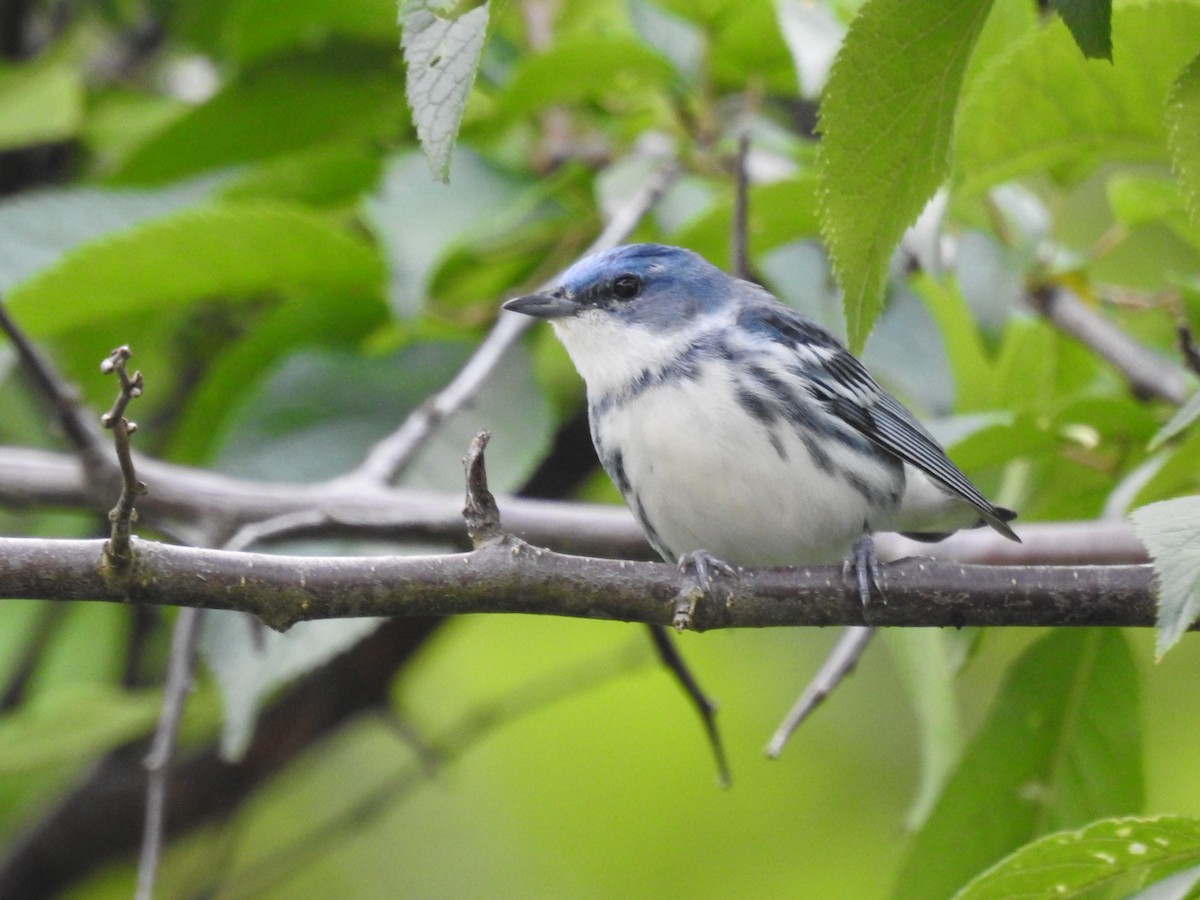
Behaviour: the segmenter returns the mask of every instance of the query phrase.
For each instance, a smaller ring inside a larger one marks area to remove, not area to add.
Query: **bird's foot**
[[[705,599],[714,597],[714,573],[731,579],[736,577],[737,572],[733,567],[704,550],[697,550],[679,557],[678,566],[679,574],[694,578],[696,589],[688,591],[681,591],[676,601],[672,624],[677,632],[681,632],[692,627],[694,614],[699,602]]]
[[[863,534],[852,543],[850,554],[844,564],[843,571],[845,575],[853,574],[863,608],[864,619],[866,619],[870,604],[872,587],[881,598],[882,590],[880,586],[880,576],[881,572],[872,536],[869,531],[864,530]]]

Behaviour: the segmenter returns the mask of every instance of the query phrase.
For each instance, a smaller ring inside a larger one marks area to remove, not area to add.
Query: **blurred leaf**
[[[831,67],[846,30],[827,5],[794,0],[775,0],[775,8],[780,30],[792,57],[801,95],[810,99],[816,99],[824,86]]]
[[[283,358],[303,348],[341,348],[347,351],[357,350],[368,335],[387,320],[387,311],[379,293],[361,294],[339,291],[335,293],[308,292],[290,293],[247,334],[223,348],[209,363],[172,430],[169,456],[175,461],[197,464],[211,459],[215,443],[225,432],[228,417],[236,413],[247,393],[257,391],[261,377]]]
[[[488,25],[488,4],[484,3],[455,18],[445,18],[440,5],[426,0],[402,0],[400,11],[403,47],[407,73],[406,93],[420,140],[433,174],[440,181],[448,181],[452,153],[462,117],[476,74]]]
[[[1168,144],[1173,165],[1186,198],[1193,225],[1200,230],[1200,54],[1191,60],[1171,86],[1168,97],[1166,117],[1168,128]]]
[[[1186,431],[1200,416],[1200,390],[1194,392],[1165,425],[1157,432],[1149,443],[1148,450],[1153,452],[1159,449],[1166,443]]]
[[[1111,0],[1051,0],[1051,5],[1062,18],[1085,57],[1112,61],[1112,44],[1111,29],[1112,7]]]
[[[955,410],[961,414],[993,409],[996,405],[996,385],[990,357],[970,308],[960,292],[949,284],[940,283],[923,272],[912,279],[912,287],[921,298],[937,324],[946,351],[954,381],[955,393]]]
[[[374,248],[297,207],[266,203],[213,205],[148,222],[74,249],[52,267],[13,288],[8,297],[12,312],[31,333],[45,335],[133,311],[160,312],[166,307],[209,296],[242,295],[299,287],[376,291],[384,275]]]
[[[328,661],[377,629],[384,619],[374,618],[352,618],[298,623],[283,634],[263,627],[253,616],[229,611],[209,611],[204,615],[200,650],[220,689],[224,711],[220,748],[225,760],[239,760],[251,741],[262,701],[280,686]]]
[[[1137,672],[1124,635],[1115,629],[1061,629],[1046,634],[1013,664],[987,721],[965,751],[924,827],[915,835],[892,895],[897,898],[946,897],[994,861],[1041,833],[1082,824],[1098,817],[1142,808],[1141,744],[1137,731],[1139,702]]]
[[[473,153],[459,151],[454,156],[455,179],[449,184],[440,184],[432,180],[420,155],[414,152],[397,157],[388,164],[376,194],[365,200],[365,215],[389,261],[389,303],[397,318],[410,318],[419,311],[428,291],[428,281],[446,256],[469,238],[490,232],[498,234],[512,228],[529,213],[523,198],[538,191],[536,184],[523,182],[500,172]]]
[[[80,73],[72,60],[55,56],[14,65],[0,65],[0,150],[36,144],[67,140],[76,136],[84,120],[84,92]]]
[[[69,761],[90,759],[149,732],[157,718],[162,696],[158,691],[130,692],[98,681],[65,685],[39,694],[16,710],[0,718],[0,774],[4,775],[57,765]]]
[[[566,35],[541,54],[523,56],[519,59],[501,98],[501,115],[505,118],[517,118],[543,109],[555,103],[577,103],[614,94],[638,95],[651,88],[666,85],[673,76],[672,66],[665,58],[646,45],[632,38],[603,34]]]
[[[951,140],[963,73],[991,5],[990,0],[969,0],[948,4],[935,0],[868,0],[852,23],[832,70],[821,107],[821,212],[823,229],[844,295],[848,342],[852,350],[860,352],[882,305],[888,266],[897,242],[950,170]]]
[[[363,41],[383,43],[393,46],[398,36],[396,20],[396,0],[234,0],[224,19],[223,42],[231,57],[244,63],[294,48],[309,49],[337,35]]]
[[[1183,493],[1194,493],[1200,484],[1200,465],[1196,464],[1200,456],[1200,429],[1189,429],[1182,433],[1182,438],[1158,450],[1161,460],[1156,471],[1139,489],[1132,505],[1141,506],[1155,501],[1171,499]]]
[[[230,200],[244,200],[265,198],[290,200],[315,205],[344,203],[356,204],[362,195],[378,182],[383,164],[377,149],[361,143],[336,143],[304,149],[298,153],[271,159],[259,164],[243,175],[234,179],[222,193],[223,198]]]
[[[1106,185],[1107,198],[1115,219],[1121,224],[1131,228],[1147,224],[1155,224],[1179,215],[1186,221],[1186,206],[1184,197],[1175,181],[1164,176],[1124,173],[1111,176]]]
[[[395,132],[404,121],[403,104],[396,86],[395,55],[369,46],[355,45],[267,60],[239,74],[208,101],[175,120],[132,152],[110,177],[111,182],[157,184],[205,170],[269,158],[333,140],[372,139]]]
[[[1135,510],[1131,516],[1135,531],[1150,553],[1158,580],[1158,603],[1156,653],[1160,659],[1200,617],[1200,497],[1193,496],[1151,504]]]
[[[748,198],[747,243],[753,257],[794,240],[818,236],[819,231],[815,174],[803,173],[776,182],[750,186]],[[733,200],[729,198],[713,206],[705,213],[671,236],[672,241],[701,253],[715,265],[728,269]]]
[[[694,24],[648,0],[632,0],[629,4],[629,14],[639,36],[645,43],[671,62],[679,73],[692,80],[700,74],[705,52],[705,35]]]
[[[708,60],[712,81],[723,90],[742,92],[751,84],[768,93],[792,96],[796,90],[796,71],[793,58],[784,39],[772,4],[763,0],[752,2],[730,3],[713,30]]]
[[[1051,835],[1024,846],[973,880],[954,896],[954,900],[1004,900],[1015,897],[1035,899],[1094,897],[1096,890],[1134,872],[1157,878],[1183,865],[1200,860],[1200,821],[1174,815],[1147,818],[1124,817],[1101,820],[1077,831]],[[1138,893],[1139,899],[1150,900],[1150,894]]]
[[[914,831],[927,819],[961,753],[963,738],[954,689],[955,668],[949,645],[950,633],[939,629],[888,629],[883,634],[901,677],[918,720],[921,755],[921,774],[915,797],[906,817],[906,827]]]
[[[156,190],[114,190],[83,187],[48,189],[28,192],[0,201],[0,291],[9,291],[15,285],[54,263],[76,245],[197,203],[212,194],[220,181],[212,176]]]
[[[971,86],[963,98],[955,131],[955,179],[962,192],[975,192],[1009,179],[1060,169],[1073,176],[1084,175],[1103,160],[1166,161],[1166,129],[1161,111],[1169,86],[1181,68],[1196,52],[1194,36],[1200,32],[1200,8],[1188,3],[1164,2],[1123,7],[1116,11],[1112,22],[1115,65],[1100,61],[1080,61],[1078,50],[1065,26],[1058,20],[1020,40]]]
[[[982,426],[965,437],[946,443],[949,455],[959,467],[968,472],[978,472],[1000,467],[1017,458],[1058,455],[1064,440],[1030,416],[1016,416],[1005,422]]]

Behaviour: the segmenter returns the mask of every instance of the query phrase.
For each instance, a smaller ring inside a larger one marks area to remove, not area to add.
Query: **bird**
[[[988,525],[1010,540],[1020,541],[1009,525],[1016,514],[987,500],[908,409],[882,387],[833,334],[754,283],[730,276],[690,250],[641,242],[599,251],[572,264],[549,289],[506,301],[503,308],[549,321],[586,385],[590,431],[599,460],[659,555],[674,563],[698,553],[731,566],[754,567],[843,563],[859,539],[878,531],[896,531],[920,541],[937,541],[960,529]]]
[[[1010,540],[1020,540],[1008,524],[1017,514],[990,502],[951,461],[936,440],[831,333],[754,283],[731,276],[688,249],[653,243],[635,243],[599,251],[574,262],[549,288],[504,302],[506,310],[549,321],[585,384],[590,432],[600,462],[656,551],[665,559],[693,572],[704,596],[713,594],[714,572],[735,575],[734,567],[842,564],[853,571],[864,615],[879,574],[871,534],[894,530],[921,541],[937,541],[962,528],[989,526]],[[730,783],[713,704],[696,683],[661,626],[650,626],[655,648],[697,707],[715,755],[722,784]],[[772,756],[811,707],[805,693],[771,743]],[[873,629],[860,625],[847,630],[842,642],[860,652]]]

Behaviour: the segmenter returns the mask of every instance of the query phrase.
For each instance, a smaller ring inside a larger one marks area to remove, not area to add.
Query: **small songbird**
[[[1016,514],[988,501],[905,407],[883,389],[834,336],[753,283],[731,277],[689,250],[656,244],[633,244],[598,252],[569,267],[552,289],[508,301],[503,308],[549,320],[586,384],[591,433],[599,459],[658,553],[671,562],[705,551],[724,563],[745,567],[840,563],[865,534],[894,530],[919,540],[936,541],[959,529],[987,524],[1011,540],[1019,540],[1007,524]]]

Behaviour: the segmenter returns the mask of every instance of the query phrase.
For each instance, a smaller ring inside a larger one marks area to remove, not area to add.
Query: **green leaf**
[[[252,616],[236,612],[210,611],[204,616],[200,650],[220,690],[224,711],[220,746],[222,756],[228,760],[239,760],[251,741],[262,701],[283,684],[321,665],[372,633],[386,619],[374,618],[355,618],[298,623],[283,634],[265,628]]]
[[[309,48],[336,35],[369,42],[387,43],[393,47],[397,33],[395,0],[355,0],[351,2],[332,2],[328,0],[234,0],[224,18],[223,43],[232,57],[244,63],[294,48]]]
[[[1200,55],[1196,55],[1170,87],[1166,117],[1169,131],[1168,140],[1172,163],[1187,201],[1187,206],[1194,226],[1200,229]]]
[[[84,91],[77,64],[70,60],[55,57],[11,66],[0,66],[0,150],[35,144],[65,140],[75,136],[82,125],[84,109]]]
[[[1094,891],[1132,874],[1150,871],[1159,876],[1169,871],[1200,860],[1200,821],[1177,816],[1162,816],[1149,818],[1122,817],[1099,821],[1079,830],[1051,835],[1023,847],[982,874],[955,895],[955,900],[1007,900],[1015,897],[1051,900],[1055,898],[1094,897]]]
[[[1153,437],[1147,448],[1149,452],[1154,452],[1162,447],[1166,443],[1187,430],[1200,416],[1200,391],[1195,391],[1172,417]]]
[[[14,712],[0,718],[0,774],[29,771],[66,762],[97,757],[106,751],[148,732],[156,720],[161,702],[159,691],[129,692],[104,683],[89,682],[66,685],[41,693]]]
[[[1001,181],[1049,172],[1074,179],[1086,174],[1100,162],[1116,159],[1135,161],[1166,161],[1167,132],[1162,111],[1168,89],[1180,70],[1196,54],[1195,35],[1200,32],[1200,7],[1176,1],[1121,7],[1113,16],[1114,65],[1101,61],[1082,61],[1067,28],[1058,20],[1020,40],[972,84],[964,96],[956,125],[955,182],[963,193],[979,192]]]
[[[1051,6],[1059,13],[1085,57],[1112,60],[1112,46],[1111,27],[1112,9],[1111,0],[1051,0]]]
[[[955,410],[964,413],[983,411],[996,408],[996,395],[993,367],[990,361],[990,356],[971,310],[961,292],[951,285],[940,283],[927,274],[921,273],[912,280],[912,286],[937,324],[946,352],[954,380],[955,392]]]
[[[393,53],[366,45],[335,46],[321,53],[299,54],[270,60],[247,69],[206,102],[173,121],[130,153],[109,179],[116,183],[158,184],[206,170],[269,158],[337,140],[374,139],[394,133],[404,120],[404,107],[397,88]]]
[[[281,291],[297,287],[378,291],[384,278],[380,260],[371,246],[299,208],[277,204],[227,204],[189,210],[93,241],[66,254],[57,264],[13,288],[8,298],[13,313],[32,334],[46,335],[136,311],[154,314],[200,297]]]
[[[535,112],[555,103],[575,103],[611,95],[639,96],[649,89],[669,83],[673,76],[671,62],[638,40],[622,36],[601,34],[566,35],[543,53],[523,57],[516,64],[500,101],[504,118],[515,118]]]
[[[964,71],[991,6],[990,0],[962,0],[950,4],[937,0],[868,0],[852,23],[832,71],[821,108],[820,190],[822,223],[838,280],[844,292],[847,334],[851,350],[860,351],[882,306],[888,266],[896,243],[949,172],[954,116]]]
[[[955,668],[948,643],[955,635],[939,629],[889,629],[883,634],[917,716],[920,744],[921,774],[916,796],[906,818],[906,826],[914,830],[926,820],[959,758],[963,741],[954,688]]]
[[[1150,553],[1158,579],[1158,601],[1156,654],[1160,659],[1200,616],[1200,497],[1193,496],[1150,504],[1134,511],[1131,516],[1135,531]]]
[[[478,6],[455,18],[445,18],[440,6],[427,0],[403,0],[400,13],[402,40],[407,75],[406,93],[420,140],[434,176],[443,182],[448,180],[452,152],[462,117],[476,74],[488,25],[488,3]]]
[[[899,898],[946,897],[990,864],[1037,835],[1086,822],[1101,816],[1140,810],[1143,801],[1140,741],[1137,732],[1139,696],[1136,667],[1124,637],[1118,630],[1062,629],[1046,634],[1013,664],[987,721],[968,746],[923,829],[915,835],[892,896]]]

